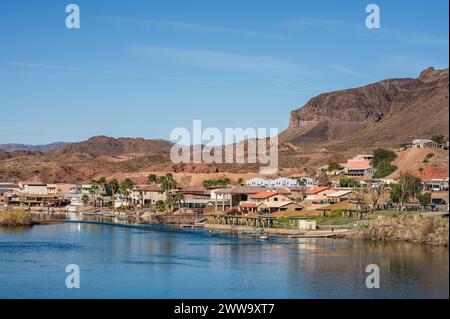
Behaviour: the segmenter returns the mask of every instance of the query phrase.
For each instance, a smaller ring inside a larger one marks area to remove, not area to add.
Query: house
[[[448,177],[446,178],[434,178],[424,182],[425,186],[425,187],[427,190],[438,191],[448,191],[449,189],[449,179]]]
[[[167,199],[166,193],[163,191],[159,185],[152,184],[150,185],[138,185],[134,187],[131,191],[130,195],[131,199],[131,203],[135,205],[148,206],[152,206],[158,201],[163,201]]]
[[[260,178],[252,178],[254,179],[247,180],[246,183],[247,186],[259,186],[264,187],[268,186],[268,180]]]
[[[341,190],[337,191],[327,195],[327,197],[330,203],[334,203],[346,201],[350,200],[351,196],[352,196],[353,192],[352,190]]]
[[[7,194],[13,192],[17,192],[21,189],[20,188],[18,184],[8,183],[0,183],[0,205],[6,205],[8,202]]]
[[[285,187],[293,187],[300,186],[297,180],[292,178],[288,178],[282,177],[281,178],[273,179],[267,179],[257,178],[251,179],[246,181],[246,185],[249,186],[256,186],[268,188]],[[312,183],[313,182],[310,180],[307,181]]]
[[[212,206],[212,202],[208,199],[186,199],[180,202],[180,209],[183,210],[187,210],[186,209],[199,213],[203,213],[205,208],[209,205]]]
[[[238,208],[240,202],[248,201],[250,196],[265,191],[265,188],[257,186],[235,186],[221,189],[217,189],[214,194],[215,194],[215,198],[213,199],[215,204],[215,211],[219,211],[219,201],[218,197],[222,194],[221,206],[224,207],[226,206],[226,198],[229,202],[229,205],[231,209],[234,207]]]
[[[47,195],[48,193],[47,183],[38,182],[20,182],[19,185],[20,189],[22,193],[37,195]]]
[[[292,179],[296,181],[297,181],[296,185],[290,186],[288,187],[300,187],[298,186],[312,187],[314,184],[314,180],[312,177],[305,175],[295,176],[295,175],[290,178]],[[302,181],[302,185],[298,185],[298,180],[300,180]]]
[[[288,220],[289,224],[293,224],[297,226],[299,230],[316,230],[317,226],[316,221],[305,218],[306,217],[290,216],[292,217],[288,217]]]
[[[353,176],[361,176],[365,175],[372,174],[376,171],[375,170],[372,166],[371,161],[367,159],[355,157],[354,159],[349,159],[345,165],[344,163],[344,175]]]
[[[7,191],[14,190],[19,191],[20,189],[19,185],[18,184],[10,183],[0,183],[0,191],[4,190]]]
[[[330,194],[334,192],[331,188],[332,187],[324,186],[317,186],[319,187],[314,187],[306,190],[305,193],[305,200],[322,201],[324,201],[328,199],[328,194]]]
[[[265,192],[260,192],[249,197],[250,201],[251,202],[259,204],[259,203],[271,201],[277,202],[278,201],[289,201],[289,198],[275,191],[267,191]]]
[[[431,140],[427,139],[414,139],[412,142],[412,147],[415,148],[437,148],[438,146],[439,145],[435,142]]]
[[[212,198],[210,194],[207,190],[206,188],[199,186],[187,186],[189,187],[185,187],[178,191],[176,192],[184,194],[183,195],[185,200],[194,199],[203,199],[207,200]]]
[[[65,183],[57,183],[56,186],[56,192],[59,194],[69,195],[70,194],[81,194],[82,190],[81,185]]]
[[[90,196],[91,194],[91,188],[92,188],[91,184],[83,184],[82,183],[81,188],[82,195],[86,195]]]
[[[300,205],[291,201],[267,201],[260,203],[257,207],[257,212],[264,214],[274,213],[281,212],[288,213],[299,212],[303,210],[303,206]]]

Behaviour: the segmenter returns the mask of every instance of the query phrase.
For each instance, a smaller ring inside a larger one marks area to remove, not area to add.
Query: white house
[[[257,186],[269,188],[288,187],[296,187],[300,186],[298,183],[297,179],[281,177],[282,178],[272,179],[267,179],[257,178],[251,179],[246,181],[246,185],[249,186]],[[313,182],[312,178],[308,177],[303,177],[299,178],[305,180],[306,186],[312,186]]]
[[[437,148],[438,146],[439,145],[435,142],[431,140],[427,139],[414,139],[412,142],[412,147],[417,148]]]
[[[47,195],[48,193],[47,183],[36,182],[20,182],[19,185],[21,192],[28,194],[39,195]]]

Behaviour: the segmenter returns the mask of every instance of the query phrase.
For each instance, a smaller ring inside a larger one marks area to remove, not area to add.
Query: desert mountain
[[[415,138],[429,138],[434,134],[442,134],[448,138],[449,132],[449,98],[448,94],[449,84],[449,76],[448,69],[442,70],[428,68],[415,79],[409,78],[389,79],[362,87],[322,94],[312,99],[302,107],[291,112],[289,128],[280,134],[280,140],[301,146],[307,149],[318,146],[333,150],[339,150],[351,148],[362,148],[380,146],[394,147],[401,143],[410,141]]]
[[[60,147],[69,143],[61,142],[54,142],[56,143],[52,143],[43,145],[37,145],[15,144],[0,144],[0,150],[2,150],[8,152],[21,151],[42,152],[46,152]]]
[[[54,155],[66,155],[79,153],[82,154],[87,154],[95,157],[102,156],[118,156],[128,154],[140,154],[144,155],[169,154],[172,143],[162,140],[148,140],[141,138],[115,138],[104,136],[97,136],[90,138],[86,141],[68,144],[56,149],[51,152]]]
[[[289,128],[280,134],[279,155],[280,174],[284,176],[294,176],[300,173],[315,174],[317,168],[331,161],[341,162],[361,152],[371,152],[377,147],[397,148],[399,143],[408,142],[415,138],[428,138],[435,134],[449,135],[449,124],[448,70],[437,70],[430,68],[421,73],[417,79],[389,79],[362,87],[323,94],[313,98],[304,106],[291,112]],[[171,143],[163,140],[149,140],[141,138],[115,138],[103,136],[96,136],[82,142],[59,145],[49,148],[25,149],[10,147],[5,151],[0,149],[0,181],[16,181],[30,179],[38,179],[44,182],[86,182],[101,176],[109,177],[140,176],[143,181],[149,172],[173,172],[177,174],[216,174],[229,173],[242,174],[259,172],[257,164],[173,164],[170,160]],[[437,171],[447,171],[442,167],[448,165],[448,152],[441,151],[426,165],[421,165],[423,153],[414,156],[400,156],[396,165],[407,170],[415,170],[425,176],[431,176]]]

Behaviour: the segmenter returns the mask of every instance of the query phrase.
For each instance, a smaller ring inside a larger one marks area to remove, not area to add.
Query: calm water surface
[[[310,239],[272,238],[266,243],[251,237],[214,233],[202,230],[181,230],[160,226],[146,226],[145,229],[95,224],[87,224],[80,231],[75,223],[63,223],[22,229],[0,228],[0,298],[449,298],[449,258],[448,249],[405,243],[387,243],[330,239]],[[367,289],[365,285],[365,267],[369,264],[378,264],[381,271],[381,289]],[[81,274],[80,289],[66,289],[65,284],[66,274],[65,269],[68,264],[79,264]]]

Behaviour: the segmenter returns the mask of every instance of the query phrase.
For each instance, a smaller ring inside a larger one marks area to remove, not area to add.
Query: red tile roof
[[[254,195],[251,195],[250,198],[255,199],[266,199],[279,194],[278,192],[260,192]]]
[[[315,187],[310,189],[305,192],[308,195],[313,195],[329,189],[332,187],[322,186],[320,187]]]
[[[357,159],[359,160],[351,159],[353,160],[348,160],[345,166],[348,169],[367,169],[372,167],[371,164],[372,163],[368,160],[360,159],[362,160]]]

